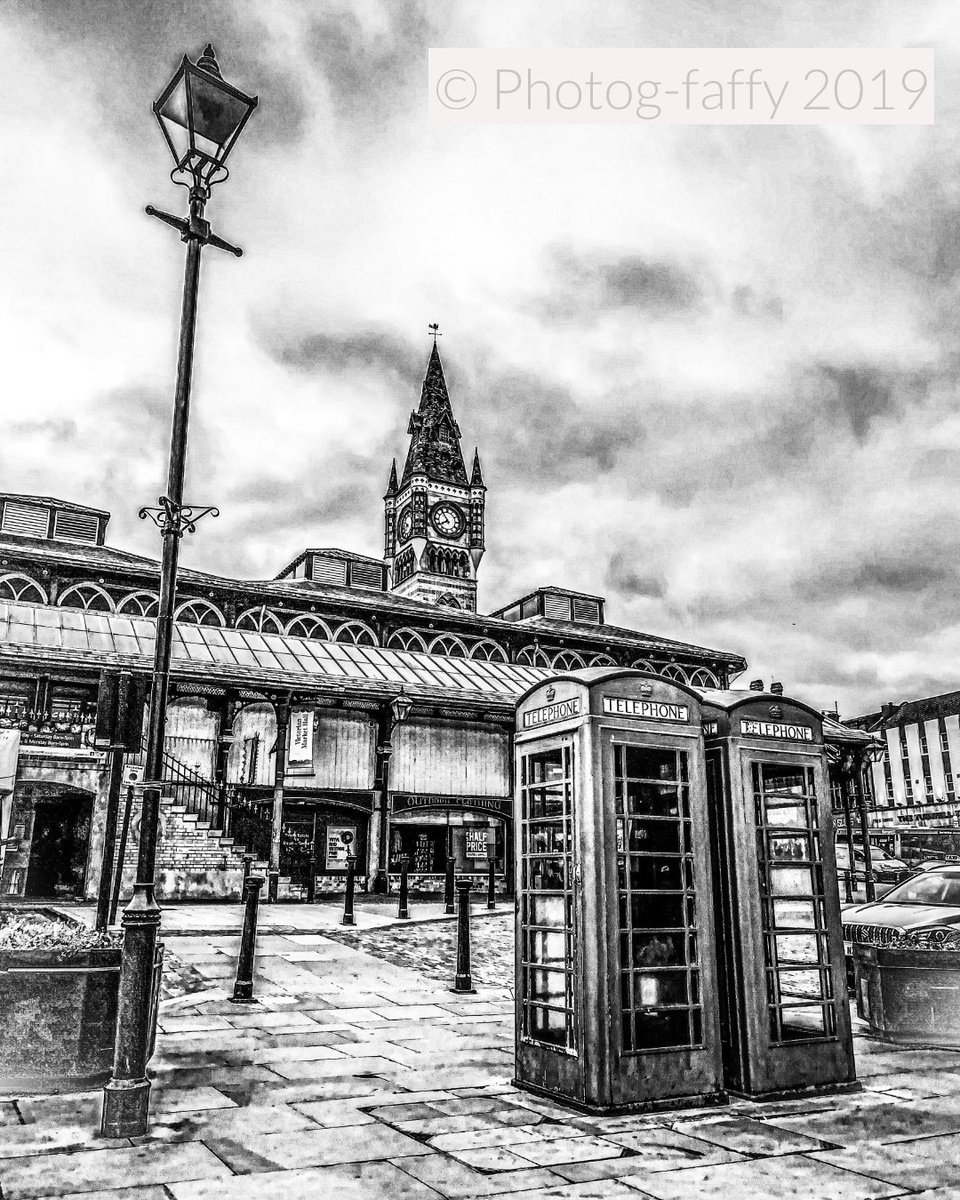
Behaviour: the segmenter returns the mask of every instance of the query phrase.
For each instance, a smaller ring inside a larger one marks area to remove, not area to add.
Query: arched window
[[[593,666],[616,666],[615,660],[608,655],[603,654],[593,655],[588,665]]]
[[[304,638],[330,641],[333,640],[330,629],[324,621],[318,617],[311,615],[303,615],[293,619],[288,625],[285,632],[289,635]]]
[[[689,683],[694,686],[717,687],[717,681],[713,673],[703,667],[692,672],[689,678]]]
[[[544,667],[549,666],[549,662],[546,655],[538,647],[530,646],[526,646],[519,651],[516,657],[516,663],[522,665]]]
[[[658,673],[663,677],[673,679],[682,682],[687,683],[686,673],[676,664],[671,663],[664,666]]]
[[[210,627],[225,627],[225,621],[223,615],[216,607],[204,600],[197,600],[187,601],[177,609],[175,615],[175,621],[182,623],[187,623]]]
[[[346,622],[337,629],[334,639],[337,642],[347,644],[374,646],[378,644],[376,636],[370,628],[361,622]]]
[[[427,549],[425,558],[426,562],[426,568],[429,572],[459,578],[469,578],[469,561],[466,553],[447,547],[438,547],[431,545]]]
[[[276,615],[270,610],[261,607],[246,610],[237,618],[235,628],[244,629],[263,633],[278,634],[283,632],[282,624]]]
[[[632,668],[648,672],[652,674],[657,674],[656,670],[647,660],[637,659],[630,664]]]
[[[470,648],[469,658],[479,661],[508,662],[506,653],[502,648],[492,641],[483,640],[476,643]]]
[[[436,606],[458,609],[462,607],[459,599],[451,593],[445,593],[438,598],[436,602]]]
[[[552,666],[556,668],[565,670],[582,668],[584,663],[580,656],[573,652],[563,651],[554,656]]]
[[[386,643],[389,648],[421,652],[426,652],[426,644],[417,632],[407,629],[402,629],[394,632]]]
[[[412,575],[415,569],[415,558],[412,548],[408,548],[399,555],[395,561],[394,568],[394,584],[398,584]]]
[[[75,585],[67,589],[61,596],[59,600],[59,606],[77,608],[95,612],[114,612],[114,604],[109,595],[101,588],[92,584],[85,583]]]
[[[158,597],[154,594],[144,591],[131,593],[118,602],[116,612],[134,616],[153,617],[157,615],[159,604]]]
[[[430,653],[435,654],[440,654],[452,657],[467,657],[466,650],[463,644],[455,637],[448,635],[444,635],[434,639],[430,646]]]
[[[21,574],[10,573],[0,576],[0,599],[7,599],[29,604],[44,604],[48,603],[46,594],[42,587],[31,578]]]

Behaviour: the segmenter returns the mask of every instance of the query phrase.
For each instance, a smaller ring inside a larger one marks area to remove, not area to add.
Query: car
[[[929,869],[916,874],[887,893],[883,899],[875,902],[845,906],[842,911],[843,934],[846,954],[851,958],[855,944],[883,947],[960,950],[960,865],[952,864]]]
[[[871,865],[874,882],[880,884],[897,884],[908,878],[912,870],[903,860],[890,856],[881,848],[871,846]],[[849,848],[847,842],[837,842],[835,849],[837,870],[842,874],[850,870]],[[861,846],[854,845],[853,881],[863,880],[865,873],[865,857]]]

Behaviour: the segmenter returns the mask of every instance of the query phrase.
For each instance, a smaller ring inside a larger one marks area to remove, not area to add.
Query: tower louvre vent
[[[54,537],[59,539],[93,543],[97,543],[99,528],[99,519],[92,514],[57,511],[55,515]]]
[[[47,538],[49,527],[49,509],[35,505],[18,503],[7,501],[3,507],[2,532],[41,538]]]

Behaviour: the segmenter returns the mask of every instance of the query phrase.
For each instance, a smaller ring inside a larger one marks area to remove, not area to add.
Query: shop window
[[[522,1035],[534,1041],[571,1051],[575,1049],[576,1007],[574,987],[573,786],[573,750],[569,745],[524,756],[521,765],[521,853],[520,990]]]
[[[701,1046],[703,1037],[696,899],[694,889],[687,753],[664,748],[615,745],[615,793],[620,942],[622,1045],[626,1055],[657,1048]]]
[[[830,1040],[836,1036],[833,982],[828,953],[823,874],[813,768],[798,765],[761,762],[752,764],[756,815],[761,907],[767,981],[769,1031],[772,1044]]]

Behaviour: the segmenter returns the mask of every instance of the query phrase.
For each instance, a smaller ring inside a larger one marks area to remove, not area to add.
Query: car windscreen
[[[955,905],[960,907],[960,874],[944,874],[937,872],[930,872],[908,881],[888,892],[883,899],[884,903],[928,904],[935,905]]]

